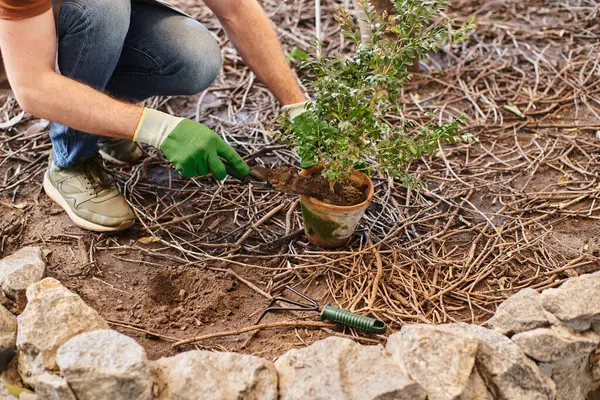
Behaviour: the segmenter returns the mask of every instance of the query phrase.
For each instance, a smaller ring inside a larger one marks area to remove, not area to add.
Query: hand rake
[[[257,324],[262,320],[267,313],[274,311],[279,311],[283,310],[290,311],[315,312],[320,313],[320,319],[337,323],[371,333],[380,334],[384,334],[387,329],[386,324],[382,321],[347,311],[327,304],[321,309],[318,303],[313,299],[286,285],[285,288],[307,302],[304,302],[291,299],[281,295],[272,298],[267,307],[262,313],[258,319]],[[292,305],[294,307],[287,307],[277,304],[278,302]]]

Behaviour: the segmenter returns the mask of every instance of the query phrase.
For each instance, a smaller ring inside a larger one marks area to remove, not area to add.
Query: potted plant
[[[472,20],[458,30],[453,30],[449,19],[441,15],[449,3],[444,0],[393,0],[395,15],[378,14],[367,0],[361,0],[360,4],[364,11],[364,21],[370,34],[362,34],[352,17],[343,9],[336,17],[345,38],[355,45],[355,52],[350,57],[339,54],[308,57],[299,64],[304,73],[304,83],[314,97],[314,101],[307,103],[302,113],[291,120],[286,114],[280,120],[279,138],[294,146],[305,164],[315,165],[300,172],[303,177],[315,177],[314,185],[325,186],[332,196],[300,196],[306,234],[311,242],[326,247],[336,247],[347,243],[373,197],[374,186],[369,176],[377,170],[388,175],[409,187],[419,186],[419,181],[405,169],[406,164],[425,155],[436,152],[441,144],[470,139],[467,135],[459,136],[461,117],[447,123],[437,124],[432,116],[428,124],[420,126],[413,121],[389,117],[401,115],[400,90],[411,78],[410,67],[415,59],[423,58],[447,43],[462,41],[473,26]]]

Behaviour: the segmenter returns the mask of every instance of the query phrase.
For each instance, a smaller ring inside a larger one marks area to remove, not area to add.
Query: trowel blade
[[[274,187],[268,182],[269,174],[270,169],[265,167],[259,166],[255,166],[251,168],[249,175],[252,179],[251,180],[265,188],[270,189],[274,189]]]
[[[265,167],[259,166],[255,166],[251,168],[250,172],[250,176],[251,176],[257,180],[260,181],[268,182],[269,173],[269,169]]]

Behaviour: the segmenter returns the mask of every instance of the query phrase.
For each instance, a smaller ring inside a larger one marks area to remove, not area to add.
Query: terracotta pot
[[[366,210],[373,198],[374,192],[374,185],[370,178],[362,172],[355,171],[350,179],[362,186],[367,185],[366,192],[367,196],[366,200],[361,203],[350,206],[339,206],[330,204],[320,201],[313,197],[302,195],[300,199],[301,208],[304,221],[305,233],[311,243],[326,248],[332,248],[344,246],[348,243]],[[306,176],[312,175],[318,172],[319,168],[313,168],[301,171],[300,174]]]

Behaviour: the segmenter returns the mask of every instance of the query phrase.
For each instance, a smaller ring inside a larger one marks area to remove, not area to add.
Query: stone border
[[[258,357],[234,353],[191,351],[153,361],[147,359],[144,349],[133,339],[109,328],[106,322],[77,295],[52,278],[44,278],[45,264],[40,248],[27,247],[0,261],[0,382],[33,389],[35,393],[22,392],[20,399],[65,400],[236,399],[294,400],[307,399],[449,399],[555,399],[582,400],[600,386],[600,366],[596,352],[600,342],[600,272],[569,279],[558,288],[538,292],[532,289],[523,289],[502,303],[485,327],[462,323],[439,325],[412,324],[389,336],[386,346],[363,346],[349,339],[333,336],[301,349],[290,350],[273,362]],[[0,386],[0,400],[16,399]]]

